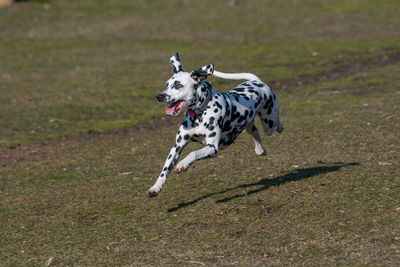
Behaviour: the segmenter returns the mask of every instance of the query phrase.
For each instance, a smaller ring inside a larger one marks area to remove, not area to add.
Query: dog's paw
[[[256,155],[261,156],[265,156],[267,153],[268,152],[264,149],[260,150],[255,150]]]
[[[186,168],[182,166],[183,167],[177,167],[175,168],[175,172],[178,174],[183,172],[186,171],[187,168]]]
[[[156,197],[158,194],[158,192],[151,190],[150,190],[146,192],[146,196],[150,198],[152,197]]]
[[[183,172],[187,170],[188,167],[189,166],[181,162],[179,162],[175,169],[175,172],[178,173],[178,174]]]
[[[277,128],[277,132],[280,133],[282,133],[285,128],[283,124],[280,122]]]

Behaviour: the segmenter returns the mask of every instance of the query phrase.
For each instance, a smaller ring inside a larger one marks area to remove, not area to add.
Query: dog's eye
[[[179,89],[183,87],[183,85],[181,84],[176,84],[175,87],[177,89]]]

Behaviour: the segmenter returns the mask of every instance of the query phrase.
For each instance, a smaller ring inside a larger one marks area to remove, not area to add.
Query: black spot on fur
[[[214,137],[216,136],[216,132],[212,132],[211,135],[210,133],[208,137],[211,137],[209,138]]]
[[[258,87],[263,87],[264,85],[265,84],[253,82],[253,86],[254,85]]]
[[[264,110],[268,110],[268,114],[271,114],[272,111],[271,110],[273,106],[273,102],[271,94],[270,96],[266,102],[265,103],[263,107]]]
[[[222,128],[223,133],[224,132],[227,132],[231,130],[231,126],[228,120],[227,122],[225,122]]]
[[[267,100],[264,105],[263,108],[264,110],[268,109],[268,108],[270,104],[269,100]]]
[[[184,137],[185,140],[188,140],[190,138],[189,134],[185,134]]]
[[[234,88],[233,91],[238,92],[244,92],[244,88]]]
[[[269,128],[272,128],[274,125],[274,121],[273,120],[269,120],[269,126],[268,124]]]
[[[210,117],[209,122],[210,125],[214,123],[215,119],[214,117]]]
[[[222,123],[223,119],[222,115],[220,118],[219,116],[217,123],[220,128],[222,128]]]
[[[241,115],[239,114],[241,113],[237,112],[237,108],[236,106],[232,106],[232,114],[231,118],[233,122],[235,120]]]
[[[182,139],[182,135],[181,137],[180,134],[177,140],[177,143],[180,143]]]

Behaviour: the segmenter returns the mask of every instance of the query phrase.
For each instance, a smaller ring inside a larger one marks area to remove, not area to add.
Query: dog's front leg
[[[175,172],[180,173],[186,170],[194,161],[199,160],[205,158],[213,157],[217,156],[218,152],[218,143],[214,144],[209,144],[203,148],[193,152],[189,153],[187,157],[180,161],[177,166]]]
[[[175,146],[171,148],[170,152],[165,162],[161,172],[156,182],[145,194],[149,197],[155,197],[161,190],[166,181],[166,179],[169,174],[175,165],[175,164],[179,158],[181,152],[185,145],[187,144],[188,140],[184,139],[178,132],[176,139],[176,143]]]

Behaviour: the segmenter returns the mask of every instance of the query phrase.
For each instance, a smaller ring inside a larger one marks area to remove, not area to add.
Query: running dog
[[[170,59],[174,74],[166,83],[166,89],[156,96],[157,102],[171,104],[165,110],[166,115],[174,117],[187,108],[186,115],[176,135],[176,143],[171,149],[157,181],[145,194],[149,197],[154,197],[158,195],[166,181],[167,177],[174,167],[184,147],[191,141],[199,142],[205,146],[201,149],[192,152],[177,164],[175,169],[178,174],[185,171],[194,161],[205,158],[215,157],[219,151],[231,145],[243,129],[253,137],[255,144],[255,153],[261,156],[267,153],[261,142],[260,134],[253,121],[256,115],[260,117],[262,128],[267,135],[272,135],[276,130],[280,133],[284,130],[284,126],[279,119],[279,104],[275,93],[255,75],[250,73],[224,73],[213,70],[215,65],[211,64],[190,72],[184,72],[177,52]],[[227,93],[223,92],[216,92],[209,83],[204,81],[210,74],[220,78],[238,80],[242,79],[247,81],[242,83]]]

